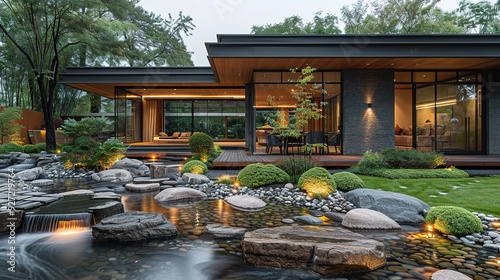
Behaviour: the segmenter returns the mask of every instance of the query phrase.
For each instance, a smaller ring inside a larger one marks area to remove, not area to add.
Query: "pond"
[[[90,230],[71,232],[39,233],[30,234],[18,232],[15,237],[15,273],[6,271],[10,264],[2,261],[5,270],[2,274],[2,279],[169,279],[177,280],[200,279],[324,279],[315,274],[294,270],[257,267],[244,264],[239,239],[219,239],[204,233],[205,225],[212,223],[218,223],[229,226],[245,227],[250,230],[284,225],[283,219],[305,214],[307,210],[276,204],[269,204],[265,210],[258,212],[245,212],[233,209],[221,200],[211,200],[177,208],[169,207],[156,203],[152,193],[133,193],[125,191],[122,198],[126,212],[137,211],[162,213],[180,230],[180,236],[174,239],[145,241],[120,244],[94,241]],[[362,234],[380,241],[386,245],[387,257],[386,266],[367,274],[346,276],[342,279],[429,279],[431,274],[437,270],[446,268],[459,271],[477,279],[498,279],[500,275],[500,255],[494,252],[452,243],[446,238],[438,234],[426,232],[419,228],[406,227],[400,232],[366,232]],[[0,240],[0,251],[8,252],[10,246],[8,236],[3,234]],[[325,226],[340,226],[328,220]]]

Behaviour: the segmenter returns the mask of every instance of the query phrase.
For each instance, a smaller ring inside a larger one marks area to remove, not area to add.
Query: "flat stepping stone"
[[[28,198],[31,198],[31,196],[19,195],[18,196],[16,192],[16,196],[15,194],[14,197],[15,201],[24,200]]]
[[[235,195],[237,196],[232,196],[226,197],[224,201],[232,207],[238,210],[249,211],[258,211],[262,210],[266,207],[266,203],[260,199],[256,197],[248,195]]]
[[[298,216],[294,217],[294,220],[298,221],[305,224],[312,225],[319,225],[323,224],[323,221],[320,219],[316,217],[310,216]]]
[[[54,185],[54,181],[50,179],[38,179],[30,182],[31,185],[35,187],[51,186]]]
[[[25,203],[16,203],[16,205],[15,209],[20,210],[25,210],[35,208],[43,205],[43,203],[39,202],[29,202]]]
[[[259,229],[254,231],[246,232],[241,242],[241,246],[245,263],[261,266],[280,268],[290,268],[304,270],[311,270],[324,276],[339,276],[347,274],[360,273],[377,269],[386,263],[385,245],[378,241],[342,228],[309,226],[279,226],[281,227]]]
[[[160,184],[158,183],[152,183],[140,184],[130,183],[125,185],[125,188],[130,191],[137,192],[148,192],[159,191],[160,189]]]
[[[123,197],[119,194],[117,194],[113,192],[101,192],[93,195],[92,199],[111,199],[119,201],[121,201],[121,197]]]
[[[36,196],[43,196],[48,194],[44,192],[27,192],[29,193],[25,193],[25,195]]]
[[[94,238],[104,241],[116,241],[120,242],[131,241],[135,241],[154,238],[159,238],[176,237],[179,233],[177,229],[163,214],[159,213],[131,212],[118,214],[105,218],[99,223],[92,227],[92,234]]]
[[[159,178],[141,177],[136,177],[135,179],[134,177],[133,183],[137,184],[152,183],[163,183],[161,182],[171,179],[169,178]]]
[[[41,202],[46,204],[58,200],[58,198],[54,197],[32,197],[25,199],[26,201]]]
[[[450,270],[440,270],[432,274],[430,280],[469,280],[472,278],[470,278],[464,274],[456,271]]]
[[[198,201],[203,200],[207,198],[206,194],[200,191],[191,188],[183,187],[178,187],[176,188],[169,188],[164,190],[157,194],[154,198],[158,202],[164,202],[168,203],[171,202],[194,201]]]
[[[401,230],[401,226],[396,222],[392,219],[382,213],[374,210],[368,209],[363,209],[359,208],[350,210],[345,216],[342,222],[342,226],[350,229],[369,230]]]
[[[64,196],[83,195],[94,195],[94,192],[91,190],[73,190],[75,191],[71,191],[60,193],[59,194],[59,195]]]
[[[215,237],[224,238],[239,238],[243,236],[246,231],[246,228],[241,227],[237,227],[225,226],[221,224],[207,224],[205,230],[206,233],[214,235]]]

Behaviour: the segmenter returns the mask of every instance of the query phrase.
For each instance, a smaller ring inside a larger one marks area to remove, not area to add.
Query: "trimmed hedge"
[[[336,184],[332,176],[329,171],[322,167],[315,167],[308,170],[301,175],[298,182],[298,187],[314,197],[318,197],[327,198],[331,193],[335,192],[336,188]]]
[[[206,165],[202,161],[196,160],[192,160],[188,162],[187,162],[183,165],[181,170],[181,174],[187,173],[200,174],[206,174],[208,171],[208,169]]]
[[[9,154],[7,153],[14,152],[23,152],[23,147],[15,143],[9,143],[2,145],[2,146],[4,150],[4,153]]]
[[[469,211],[463,208],[455,206],[438,206],[430,209],[426,217],[426,222],[433,225],[434,228],[440,232],[446,234],[450,234],[459,236],[463,236],[477,232],[478,233],[482,232],[483,229],[482,224],[480,219]]]
[[[350,172],[344,171],[333,174],[332,176],[336,184],[336,188],[341,191],[346,192],[359,188],[364,188],[365,186],[363,180],[354,174]]]
[[[288,182],[290,180],[290,176],[284,171],[272,164],[254,163],[256,164],[250,164],[245,167],[238,173],[237,180],[242,186],[253,187],[258,187],[271,184]]]
[[[28,144],[23,146],[23,152],[29,154],[40,153],[41,151],[37,146],[30,144]]]
[[[468,173],[457,168],[449,167],[451,168],[437,169],[386,169],[368,170],[360,171],[360,174],[373,176],[382,177],[390,179],[409,179],[432,178],[465,178],[469,177]]]
[[[212,138],[208,135],[204,133],[196,133],[192,135],[191,135],[189,139],[189,143],[190,151],[195,154],[200,154],[209,156],[208,155],[209,153],[213,148],[214,143]]]

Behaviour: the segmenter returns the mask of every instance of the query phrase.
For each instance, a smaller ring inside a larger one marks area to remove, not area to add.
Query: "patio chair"
[[[312,131],[307,133],[306,138],[306,146],[309,151],[310,155],[312,155],[313,151],[318,152],[318,151],[322,153],[322,155],[325,151],[325,147],[327,147],[328,146],[326,141],[325,134],[323,131]]]
[[[338,149],[340,149],[341,143],[341,133],[336,133],[336,134],[329,136],[327,143],[327,153],[330,153],[329,148],[331,146],[335,148],[335,153],[338,153]]]
[[[285,137],[285,146],[286,154],[289,154],[289,148],[292,148],[292,154],[293,152],[293,148],[296,147],[297,147],[298,152],[296,153],[300,154],[301,149],[305,144],[305,140],[303,136],[295,137],[294,137],[289,136]]]
[[[266,140],[266,154],[271,154],[272,152],[273,147],[279,147],[280,151],[280,153],[281,155],[283,151],[282,150],[283,144],[282,140],[278,137],[268,132],[265,132]]]

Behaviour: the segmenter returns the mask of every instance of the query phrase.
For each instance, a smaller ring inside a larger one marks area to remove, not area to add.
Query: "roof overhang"
[[[217,42],[205,43],[211,67],[67,67],[67,73],[61,75],[61,83],[77,88],[110,97],[114,96],[115,87],[119,87],[147,98],[174,98],[187,96],[193,98],[222,98],[226,95],[244,99],[244,85],[251,81],[251,76],[254,71],[286,71],[292,68],[302,68],[309,65],[320,70],[363,69],[428,70],[500,69],[500,35],[217,35]]]

